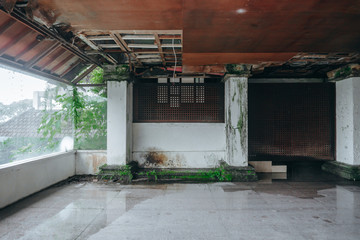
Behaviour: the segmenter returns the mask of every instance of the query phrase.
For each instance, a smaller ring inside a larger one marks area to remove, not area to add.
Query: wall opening
[[[255,84],[249,84],[249,160],[290,160],[303,159],[326,160],[334,160],[335,142],[334,143],[335,117],[335,89],[334,84],[328,83],[274,83],[276,84],[263,83]]]

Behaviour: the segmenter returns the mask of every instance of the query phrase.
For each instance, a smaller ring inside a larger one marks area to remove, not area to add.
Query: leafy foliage
[[[81,81],[81,83],[102,84],[104,83],[104,70],[101,68],[97,67],[90,73],[88,77]],[[101,97],[106,97],[107,95],[107,89],[104,87],[98,86],[100,87],[93,87],[91,90],[93,93]]]
[[[91,88],[88,92],[82,91],[75,87],[73,87],[71,91],[66,91],[62,94],[56,96],[55,101],[57,105],[62,107],[58,110],[44,115],[41,125],[38,130],[39,133],[42,133],[43,137],[48,139],[48,147],[53,148],[58,144],[56,136],[62,133],[63,126],[69,122],[72,122],[74,127],[74,147],[77,149],[106,149],[106,98],[106,89],[102,87]],[[103,80],[103,70],[96,68],[91,74],[90,83],[101,83]]]

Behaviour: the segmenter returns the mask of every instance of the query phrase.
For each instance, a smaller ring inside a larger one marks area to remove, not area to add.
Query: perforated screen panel
[[[224,122],[224,87],[223,83],[166,83],[138,83],[134,85],[134,122]]]
[[[334,160],[334,123],[335,119],[334,100],[335,92],[333,84],[318,83],[304,84],[288,84],[249,84],[249,158],[252,160],[268,159],[272,157],[284,157],[292,159],[303,157],[317,159]]]

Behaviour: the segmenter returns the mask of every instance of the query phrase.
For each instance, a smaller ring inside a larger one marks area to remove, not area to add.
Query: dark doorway
[[[334,142],[335,118],[335,89],[334,84],[328,83],[254,83],[249,85],[249,160],[270,160],[275,161],[307,159],[318,160],[334,160],[334,156],[335,146]]]

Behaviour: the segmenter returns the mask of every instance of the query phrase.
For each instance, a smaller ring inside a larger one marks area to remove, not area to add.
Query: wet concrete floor
[[[320,179],[306,178],[300,180],[273,180],[267,175],[263,175],[261,180],[255,183],[215,183],[193,184],[154,184],[132,185],[109,184],[88,182],[73,183],[52,187],[20,201],[0,211],[0,239],[104,239],[337,239],[360,239],[360,183],[343,180],[331,175],[327,179],[325,175]]]

